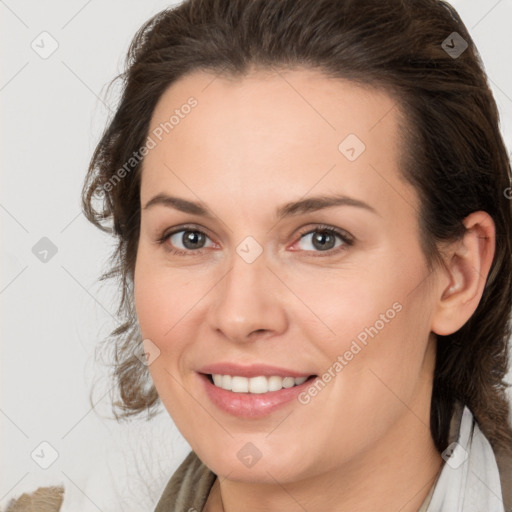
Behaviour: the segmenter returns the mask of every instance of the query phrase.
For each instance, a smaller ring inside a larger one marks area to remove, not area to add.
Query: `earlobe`
[[[482,296],[493,259],[495,250],[495,225],[490,215],[482,211],[471,213],[464,221],[466,232],[463,238],[449,246],[446,251],[445,268],[440,269],[439,285],[437,293],[438,297],[432,320],[431,330],[435,333],[441,335],[449,335],[460,329],[469,319],[477,308]]]

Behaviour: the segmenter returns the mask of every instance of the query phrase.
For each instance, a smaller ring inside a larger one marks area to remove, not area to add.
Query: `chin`
[[[244,456],[240,455],[240,460],[236,451],[231,455],[224,450],[222,454],[216,458],[211,457],[201,458],[206,465],[216,474],[232,481],[250,483],[262,483],[275,484],[276,480],[283,484],[296,481],[306,477],[303,460],[283,460],[282,454],[268,452],[258,460],[243,462]]]

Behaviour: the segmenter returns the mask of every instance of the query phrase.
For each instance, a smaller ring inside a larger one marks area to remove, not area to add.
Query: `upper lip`
[[[278,376],[285,377],[289,376],[294,378],[311,376],[314,373],[307,373],[281,367],[270,365],[257,364],[245,365],[244,366],[228,362],[221,362],[203,366],[197,371],[204,374],[216,374],[236,376],[240,376],[248,378],[260,376]]]

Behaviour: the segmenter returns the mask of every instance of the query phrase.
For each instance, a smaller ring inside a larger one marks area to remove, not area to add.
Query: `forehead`
[[[385,130],[389,139],[396,134],[398,109],[395,100],[382,90],[361,85],[347,80],[330,78],[316,70],[300,68],[293,70],[282,70],[256,69],[241,77],[214,74],[203,71],[196,71],[186,75],[173,84],[163,93],[156,106],[151,120],[150,131],[168,123],[174,113],[179,114],[192,97],[198,104],[191,111],[180,116],[180,121],[171,128],[173,139],[177,142],[185,142],[189,134],[184,125],[195,131],[197,139],[225,137],[228,132],[241,138],[248,135],[247,130],[258,130],[258,134],[267,133],[285,140],[307,139],[312,141],[327,137],[326,142],[336,141],[348,131],[368,140],[379,137],[379,131]],[[379,130],[372,134],[377,125],[381,125]],[[237,132],[237,128],[244,128],[243,132]]]
[[[143,165],[141,199],[161,191],[162,186],[178,188],[190,198],[191,190],[199,196],[209,190],[213,195],[212,184],[226,197],[243,191],[247,202],[261,200],[261,193],[270,200],[272,190],[279,194],[302,196],[314,187],[318,193],[335,188],[354,195],[388,195],[391,207],[397,193],[390,184],[399,180],[398,165],[400,152],[399,129],[399,109],[394,99],[381,90],[361,86],[346,80],[330,78],[317,71],[307,69],[285,70],[260,70],[241,77],[230,77],[199,71],[186,75],[169,87],[161,97],[153,113],[148,134],[155,141],[155,146],[146,157]]]

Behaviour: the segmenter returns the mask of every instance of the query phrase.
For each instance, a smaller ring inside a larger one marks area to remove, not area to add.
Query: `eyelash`
[[[343,245],[327,251],[304,251],[307,252],[317,253],[317,256],[331,256],[345,250],[354,244],[354,238],[345,231],[333,227],[328,225],[318,225],[313,229],[309,228],[305,228],[299,231],[299,235],[298,242],[305,235],[317,232],[326,233],[330,235],[339,237],[342,241]],[[156,241],[159,245],[163,245],[174,235],[181,232],[188,231],[199,233],[209,238],[206,232],[192,225],[185,225],[166,233],[165,231]],[[190,250],[183,250],[165,246],[165,250],[171,254],[181,256],[191,256],[201,254],[204,249]]]

